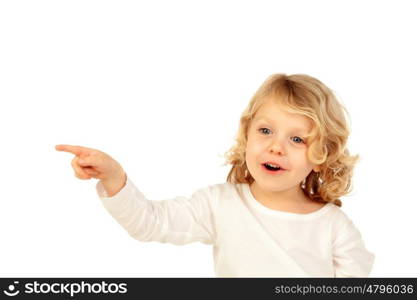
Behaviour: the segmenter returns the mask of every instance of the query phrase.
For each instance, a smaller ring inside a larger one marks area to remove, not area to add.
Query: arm
[[[96,186],[97,192],[104,206],[112,216],[127,232],[131,236],[140,241],[155,241],[180,245],[199,241],[206,244],[213,244],[215,234],[213,216],[213,206],[215,202],[215,194],[212,188],[205,188],[194,192],[190,198],[184,197],[177,197],[172,199],[160,200],[149,200],[137,189],[126,175],[126,184],[114,195],[109,197],[102,182],[98,182]]]
[[[337,235],[336,239],[333,244],[333,258],[335,274],[335,277],[368,277],[372,269],[375,259],[375,255],[367,250],[364,244],[362,237],[360,233],[351,220],[347,218],[346,222]]]

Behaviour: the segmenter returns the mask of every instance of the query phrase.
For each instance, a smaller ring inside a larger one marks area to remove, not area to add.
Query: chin
[[[263,181],[263,182],[260,181],[256,181],[259,187],[266,190],[273,192],[280,192],[292,189],[293,188],[299,185],[290,186],[281,184],[283,183],[281,182],[267,182]]]

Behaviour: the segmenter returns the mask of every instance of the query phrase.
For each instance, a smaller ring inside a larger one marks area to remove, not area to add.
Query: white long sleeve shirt
[[[234,184],[230,183],[216,184],[196,190],[189,198],[180,196],[172,199],[160,200],[148,200],[127,177],[126,185],[114,196],[108,197],[100,181],[97,182],[96,188],[103,205],[116,221],[134,238],[140,241],[155,241],[180,245],[196,242],[213,245],[214,270],[217,277],[367,277],[372,269],[375,256],[366,249],[360,233],[353,223],[339,207],[330,203],[311,213],[301,214],[273,210],[261,204],[253,197],[248,184]]]

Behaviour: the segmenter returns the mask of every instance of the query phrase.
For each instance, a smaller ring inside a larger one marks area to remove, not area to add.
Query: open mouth
[[[280,170],[280,167],[278,166],[274,166],[266,163],[262,165],[266,166],[264,167],[271,171],[275,171]]]
[[[279,166],[267,163],[264,163],[263,165],[265,169],[269,170],[270,171],[284,171],[284,169],[283,169]]]

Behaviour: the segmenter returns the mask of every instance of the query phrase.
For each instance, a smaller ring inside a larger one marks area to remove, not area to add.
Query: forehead
[[[271,123],[272,125],[276,125],[280,127],[284,126],[294,130],[298,130],[306,132],[310,132],[312,125],[312,121],[308,118],[302,115],[288,112],[284,106],[273,101],[268,101],[261,105],[259,109],[255,115],[253,120],[253,124],[261,122]]]

